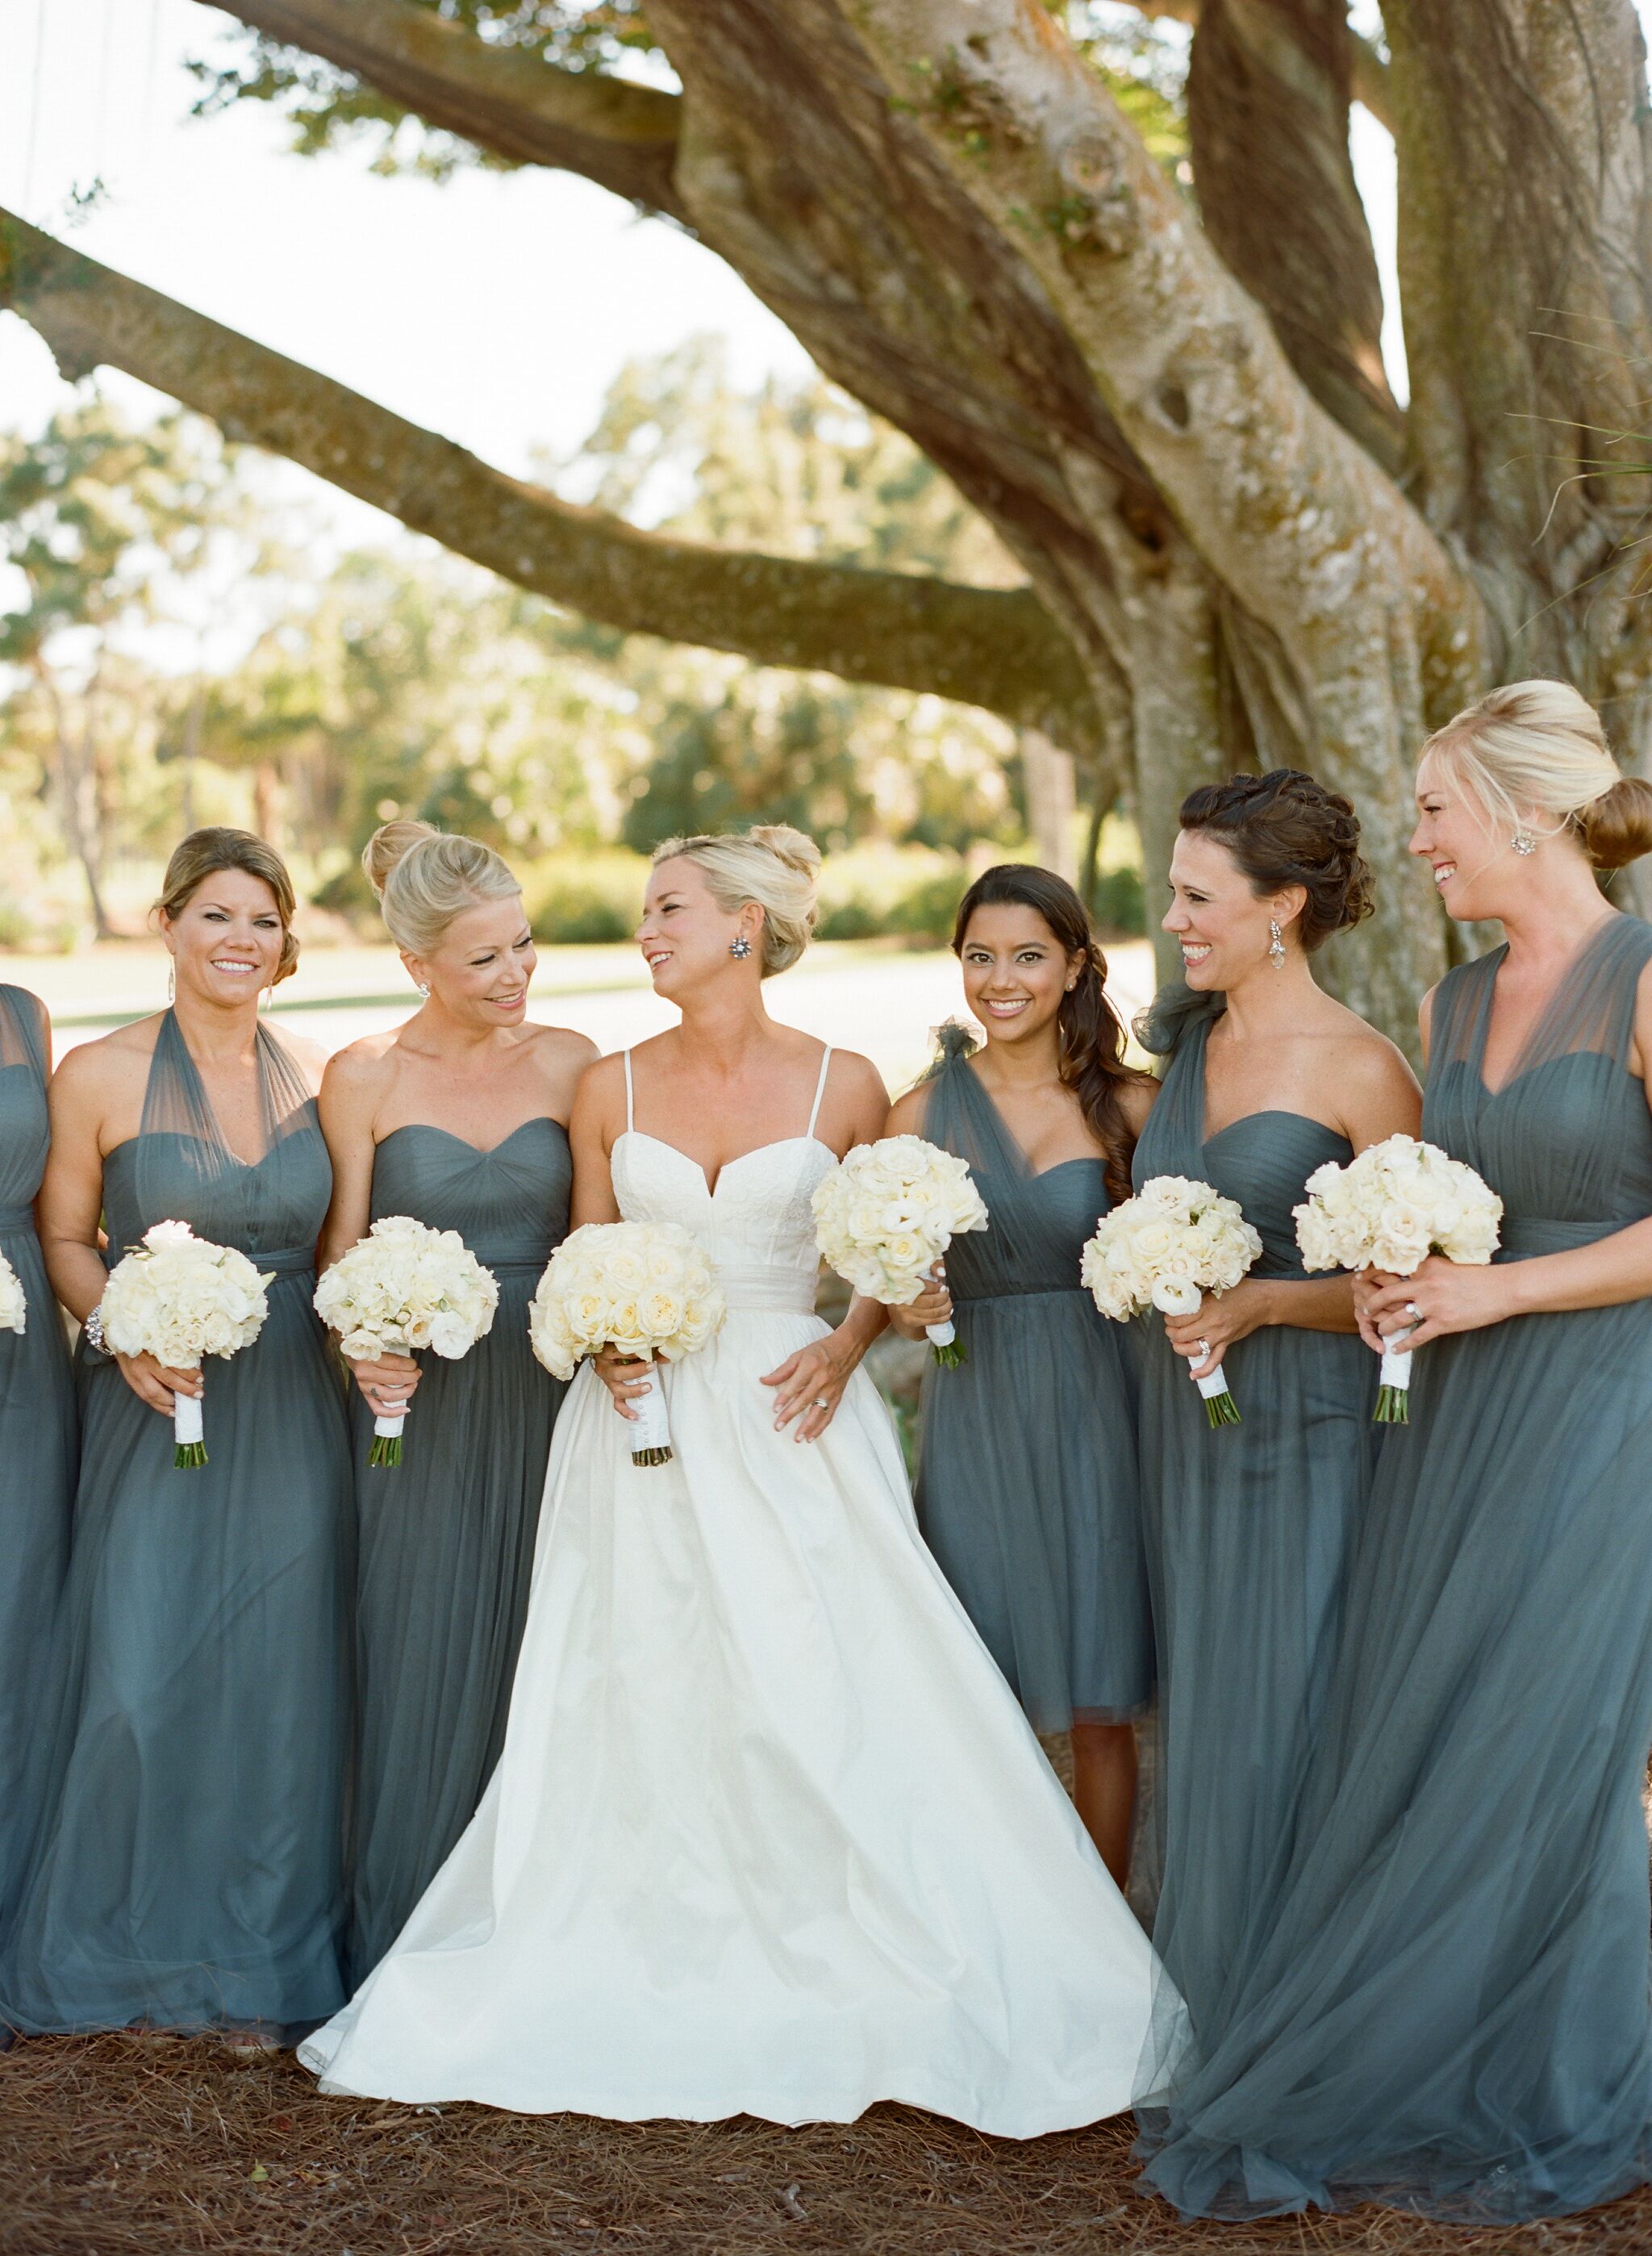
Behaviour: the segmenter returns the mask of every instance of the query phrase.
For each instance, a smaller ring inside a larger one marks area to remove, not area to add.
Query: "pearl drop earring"
[[[1276,919],[1269,919],[1270,941],[1268,954],[1273,967],[1276,970],[1283,969],[1286,959],[1286,952],[1283,942],[1282,926]]]

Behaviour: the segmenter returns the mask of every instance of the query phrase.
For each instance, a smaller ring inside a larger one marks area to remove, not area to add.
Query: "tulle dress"
[[[35,1837],[12,1931],[0,1956],[0,2020],[25,2033],[76,2032],[140,2024],[175,2029],[300,2029],[327,2017],[344,1996],[342,1956],[347,1907],[342,1851],[350,1697],[348,1606],[353,1581],[352,1501],[341,1378],[312,1304],[315,1243],[330,1199],[331,1171],[313,1102],[276,1036],[257,1034],[266,1148],[249,1165],[228,1151],[173,1013],[161,1019],[138,1134],[109,1153],[103,1174],[110,1263],[159,1219],[179,1218],[274,1273],[261,1336],[233,1358],[205,1364],[205,1468],[174,1470],[172,1421],[141,1402],[110,1358],[88,1361],[74,1547],[43,1705]]]
[[[663,1370],[674,1457],[659,1467],[633,1464],[629,1433],[588,1364],[576,1375],[554,1435],[531,1595],[504,1747],[476,1816],[362,1991],[299,2055],[330,2090],[413,2101],[477,2100],[512,2110],[708,2120],[746,2112],[784,2123],[852,2119],[877,2100],[903,2100],[1011,2137],[1086,2123],[1126,2104],[1149,2011],[1150,1952],[1005,1684],[917,1533],[894,1425],[868,1375],[855,1373],[819,1442],[777,1432],[763,1374],[826,1329],[812,1312],[818,1265],[810,1197],[834,1159],[808,1127],[728,1161],[714,1181],[672,1144],[629,1126],[613,1148],[613,1188],[626,1219],[681,1223],[706,1244],[729,1303],[726,1327],[705,1350]]]
[[[77,1449],[74,1388],[63,1322],[44,1267],[32,1207],[44,1172],[49,1141],[46,1088],[48,1050],[46,1012],[33,994],[0,985],[0,1251],[17,1274],[25,1301],[25,1331],[0,1330],[0,1921],[26,1843],[25,1759],[34,1732],[54,1611],[67,1562]]]
[[[1379,1431],[1372,1423],[1378,1359],[1357,1336],[1269,1325],[1228,1349],[1223,1364],[1242,1422],[1211,1428],[1201,1397],[1156,1315],[1144,1320],[1140,1445],[1148,1561],[1157,1644],[1159,1776],[1153,1806],[1163,1877],[1152,1933],[1169,1984],[1141,2076],[1142,2095],[1163,2093],[1174,2063],[1199,2044],[1243,1958],[1248,1928],[1276,1889],[1301,1768],[1319,1724],[1349,1542],[1367,1502]],[[1253,1277],[1302,1277],[1292,1212],[1313,1169],[1352,1156],[1348,1140],[1325,1124],[1291,1111],[1265,1110],[1206,1134],[1206,1047],[1225,998],[1175,986],[1161,997],[1139,1031],[1169,1062],[1132,1164],[1136,1187],[1163,1174],[1204,1181],[1238,1202],[1264,1243]]]
[[[501,1747],[524,1619],[552,1426],[566,1390],[534,1358],[527,1330],[527,1306],[545,1264],[566,1231],[572,1173],[566,1132],[554,1118],[531,1118],[488,1151],[429,1124],[407,1124],[382,1139],[374,1156],[371,1218],[400,1214],[459,1234],[498,1281],[499,1301],[491,1330],[460,1360],[425,1355],[399,1468],[369,1465],[373,1416],[352,1387],[352,1443],[360,1533],[357,1621],[359,1751],[352,1832],[352,1978],[358,1983],[383,1954],[473,1815]]]
[[[1034,1174],[967,1055],[963,1029],[944,1029],[943,1055],[926,1088],[922,1134],[967,1161],[991,1218],[988,1230],[958,1236],[946,1258],[964,1364],[926,1375],[917,1511],[925,1540],[1037,1731],[1058,1734],[1078,1723],[1120,1721],[1142,1711],[1152,1692],[1152,1660],[1135,1442],[1133,1343],[1124,1328],[1102,1319],[1079,1279],[1082,1249],[1109,1203],[1102,1160],[1083,1156]]]
[[[1409,1427],[1391,1431],[1349,1578],[1346,1632],[1296,1827],[1293,1865],[1198,2072],[1185,2084],[1149,2177],[1185,2210],[1224,2216],[1346,2205],[1364,2197],[1481,2224],[1564,2212],[1612,2198],[1652,2175],[1648,1837],[1642,1804],[1652,1702],[1652,1300],[1522,1317],[1433,1342],[1417,1353]],[[1642,1082],[1629,1071],[1637,980],[1652,956],[1652,927],[1613,914],[1592,934],[1501,1086],[1489,1089],[1480,1067],[1501,949],[1446,975],[1434,1004],[1424,1133],[1481,1173],[1505,1201],[1503,1259],[1585,1245],[1652,1215],[1652,1129]]]

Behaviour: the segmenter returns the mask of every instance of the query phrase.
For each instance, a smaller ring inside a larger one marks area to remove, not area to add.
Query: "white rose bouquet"
[[[854,1147],[816,1188],[812,1201],[819,1250],[829,1266],[859,1292],[885,1305],[905,1305],[919,1296],[936,1261],[945,1253],[953,1235],[986,1228],[989,1217],[964,1160],[915,1135],[898,1135]],[[954,1366],[963,1360],[953,1323],[946,1322],[926,1329],[937,1363]]]
[[[1260,1235],[1244,1218],[1241,1206],[1201,1181],[1170,1175],[1151,1178],[1135,1195],[1102,1216],[1082,1255],[1081,1277],[1102,1315],[1122,1322],[1150,1307],[1166,1315],[1196,1315],[1206,1293],[1220,1294],[1238,1284],[1263,1250]],[[1220,1364],[1196,1382],[1212,1428],[1241,1421]]]
[[[21,1335],[25,1333],[26,1322],[26,1301],[20,1280],[8,1259],[0,1253],[0,1330],[8,1329]]]
[[[490,1330],[499,1299],[496,1280],[453,1230],[437,1230],[408,1216],[384,1216],[320,1278],[313,1300],[317,1313],[339,1336],[341,1353],[353,1360],[429,1349],[446,1358],[460,1358]],[[376,1418],[369,1464],[393,1468],[401,1463],[405,1413]]]
[[[265,1288],[274,1273],[260,1273],[248,1257],[238,1250],[198,1238],[186,1223],[168,1220],[155,1224],[109,1273],[99,1309],[105,1347],[121,1356],[152,1355],[161,1365],[176,1371],[198,1370],[206,1354],[228,1358],[256,1341],[269,1312]],[[174,1396],[174,1466],[200,1467],[207,1463],[201,1399],[179,1393]]]
[[[680,1225],[660,1223],[589,1223],[572,1232],[552,1254],[529,1306],[530,1336],[536,1357],[555,1377],[570,1379],[580,1359],[610,1345],[622,1355],[672,1362],[702,1349],[721,1328],[728,1311],[711,1261],[694,1235]],[[633,1406],[638,1413],[632,1459],[636,1465],[655,1466],[670,1462],[672,1455],[664,1392],[656,1380]]]
[[[1298,1244],[1308,1271],[1375,1268],[1398,1276],[1412,1276],[1431,1252],[1468,1265],[1488,1265],[1499,1242],[1502,1202],[1473,1169],[1433,1145],[1399,1133],[1368,1147],[1346,1164],[1326,1163],[1306,1180],[1307,1202],[1294,1209]],[[1395,1334],[1382,1355],[1375,1422],[1408,1424],[1410,1352],[1402,1345],[1409,1331]]]

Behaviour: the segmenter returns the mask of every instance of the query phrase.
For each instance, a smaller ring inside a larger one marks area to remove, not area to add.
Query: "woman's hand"
[[[364,1358],[350,1362],[356,1385],[376,1417],[389,1418],[405,1414],[421,1376],[420,1364],[410,1355],[388,1353],[377,1358]]]
[[[903,1337],[914,1341],[923,1340],[928,1327],[948,1322],[953,1315],[953,1301],[946,1284],[944,1262],[936,1261],[930,1273],[932,1280],[915,1301],[903,1307],[889,1306],[888,1313],[890,1324]]]
[[[589,1359],[612,1399],[615,1408],[626,1420],[635,1423],[639,1413],[629,1405],[636,1398],[646,1394],[657,1381],[653,1366],[647,1359],[620,1354],[609,1344]]]
[[[794,1442],[812,1442],[824,1433],[831,1423],[844,1389],[859,1364],[865,1349],[840,1329],[796,1351],[761,1380],[763,1385],[777,1388],[775,1431],[782,1431],[794,1418],[799,1420],[792,1436]]]
[[[1485,1327],[1506,1319],[1512,1312],[1506,1274],[1494,1266],[1465,1266],[1431,1254],[1410,1278],[1394,1278],[1373,1272],[1361,1309],[1361,1334],[1380,1348],[1385,1343],[1409,1350],[1440,1336]],[[1409,1332],[1402,1343],[1391,1336]]]
[[[147,1406],[170,1418],[173,1413],[175,1394],[200,1398],[205,1392],[201,1371],[179,1371],[161,1365],[152,1355],[147,1352],[133,1357],[116,1355],[115,1358],[126,1382]]]
[[[1165,1317],[1165,1332],[1174,1351],[1190,1361],[1190,1376],[1196,1379],[1207,1376],[1223,1362],[1225,1351],[1235,1342],[1274,1321],[1267,1280],[1246,1279],[1220,1295],[1206,1294],[1196,1315]]]

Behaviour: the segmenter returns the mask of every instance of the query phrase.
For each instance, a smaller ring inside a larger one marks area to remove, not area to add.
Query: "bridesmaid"
[[[425,1003],[397,1031],[358,1041],[332,1059],[323,1080],[320,1109],[334,1164],[334,1194],[321,1245],[325,1267],[387,1215],[404,1215],[460,1235],[497,1280],[501,1296],[491,1331],[459,1362],[395,1356],[354,1364],[353,1453],[361,1540],[357,1600],[358,1752],[352,1829],[352,1989],[382,1957],[473,1815],[501,1747],[525,1608],[552,1429],[564,1392],[532,1357],[526,1307],[550,1253],[566,1232],[572,1170],[566,1130],[575,1083],[597,1050],[583,1034],[526,1022],[527,991],[537,962],[517,878],[489,846],[404,820],[379,829],[362,855],[387,924]],[[413,1403],[402,1466],[374,1470],[368,1462],[374,1416]]]
[[[76,1456],[76,1418],[65,1331],[40,1252],[34,1208],[49,1148],[46,1084],[50,1070],[50,1025],[45,1008],[31,992],[0,984],[0,1251],[18,1277],[25,1301],[25,1331],[0,1330],[0,1918],[25,1844],[24,1766],[32,1738],[50,1627],[67,1564]]]
[[[320,1056],[258,1022],[259,996],[294,969],[293,887],[274,850],[246,832],[209,828],[186,836],[170,859],[157,916],[176,980],[172,1007],[69,1053],[52,1084],[52,1147],[41,1202],[43,1242],[56,1293],[84,1327],[84,1421],[73,1545],[39,1745],[39,1819],[0,1973],[0,2019],[31,2034],[136,2027],[221,2034],[242,2048],[270,2045],[325,2018],[344,1997],[341,1831],[349,1703],[347,1610],[352,1565],[347,1434],[336,1371],[312,1306],[315,1248],[332,1183],[314,1102]],[[174,1470],[171,1418],[174,1392],[201,1393],[201,1376],[99,1351],[102,1213],[111,1264],[155,1222],[175,1217],[248,1253],[272,1278],[261,1336],[231,1361],[212,1361],[205,1383],[207,1465]]]
[[[1368,1337],[1417,1322],[1410,1426],[1389,1435],[1349,1581],[1346,1632],[1281,1897],[1149,2174],[1181,2208],[1223,2216],[1380,2200],[1448,2218],[1501,2221],[1562,2213],[1613,2198],[1652,2176],[1652,2006],[1648,2006],[1648,1873],[1642,1794],[1652,1722],[1652,927],[1612,909],[1595,877],[1652,849],[1652,787],[1619,776],[1595,713],[1566,685],[1536,680],[1498,689],[1456,718],[1424,751],[1414,840],[1452,918],[1501,922],[1504,943],[1447,975],[1422,1008],[1429,1058],[1424,1131],[1482,1174],[1505,1201],[1502,1253],[1489,1269],[1428,1261],[1410,1281],[1374,1279],[1360,1289]]]
[[[887,1132],[922,1134],[967,1160],[991,1216],[988,1230],[956,1239],[937,1288],[889,1318],[908,1338],[955,1310],[965,1364],[930,1375],[924,1394],[917,1510],[924,1538],[1039,1733],[1070,1734],[1076,1806],[1120,1886],[1126,1879],[1136,1774],[1133,1717],[1145,1709],[1153,1684],[1134,1437],[1135,1408],[1125,1329],[1101,1318],[1079,1281],[1082,1249],[1101,1212],[1129,1192],[1129,1158],[1155,1092],[1151,1080],[1123,1065],[1124,1030],[1105,992],[1106,964],[1078,895],[1062,878],[1037,867],[1008,864],[988,870],[963,897],[953,935],[968,1007],[987,1034],[979,1056],[961,1026],[942,1029],[942,1056],[930,1076],[893,1107]]]
[[[1153,1936],[1168,1978],[1157,2052],[1143,2062],[1142,2092],[1161,2093],[1167,2054],[1202,2037],[1271,1892],[1298,1770],[1317,1729],[1348,1541],[1365,1505],[1379,1430],[1372,1426],[1377,1360],[1358,1337],[1351,1279],[1304,1276],[1291,1214],[1312,1171],[1419,1123],[1417,1086],[1398,1050],[1316,984],[1311,958],[1322,943],[1369,913],[1370,879],[1351,805],[1301,772],[1281,770],[1199,788],[1182,803],[1164,927],[1180,943],[1185,981],[1162,993],[1141,1030],[1145,1045],[1166,1059],[1160,1094],[1134,1154],[1135,1184],[1167,1174],[1204,1181],[1240,1203],[1264,1246],[1248,1278],[1185,1319],[1153,1318],[1145,1333],[1139,1439],[1159,1677],[1157,1816],[1163,1878]],[[1212,1430],[1193,1378],[1223,1363],[1243,1422]]]

